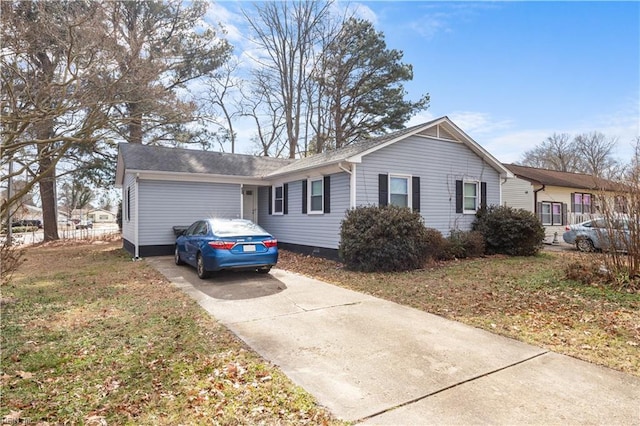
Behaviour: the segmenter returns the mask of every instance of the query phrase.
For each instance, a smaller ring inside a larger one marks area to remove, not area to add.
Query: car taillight
[[[571,228],[568,224],[565,228],[565,231],[570,231],[571,229]]]
[[[277,240],[275,239],[272,239],[268,240],[264,240],[263,243],[267,248],[276,247],[277,245]]]
[[[235,242],[221,241],[212,241],[208,242],[208,245],[214,249],[232,249],[235,244]]]

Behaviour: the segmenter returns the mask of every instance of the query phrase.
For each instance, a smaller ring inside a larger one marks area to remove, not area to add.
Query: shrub
[[[452,230],[446,240],[446,245],[441,256],[443,260],[455,258],[468,258],[479,257],[483,255],[485,251],[485,243],[483,235],[477,231],[470,231]]]
[[[515,209],[505,206],[492,206],[487,209],[482,209],[476,216],[472,229],[481,233],[484,238],[487,254],[493,254],[500,253],[515,256],[529,256],[537,254],[542,247],[545,235],[543,227],[538,218],[531,212],[521,209]]]
[[[439,231],[435,229],[431,228],[426,228],[424,237],[425,251],[425,259],[445,259],[444,253],[448,245],[447,241]]]
[[[433,234],[427,232],[419,213],[407,209],[394,206],[379,207],[375,206],[366,206],[353,209],[348,211],[341,225],[339,254],[342,260],[349,269],[368,272],[378,271],[382,272],[411,270],[422,266],[429,250],[427,246],[429,236],[433,239]]]

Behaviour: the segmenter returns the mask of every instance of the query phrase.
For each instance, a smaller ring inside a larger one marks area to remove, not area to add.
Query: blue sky
[[[597,131],[618,139],[617,157],[626,163],[630,158],[632,141],[640,132],[640,3],[636,2],[406,2],[374,1],[354,3],[339,2],[338,6],[358,9],[358,16],[369,19],[385,36],[387,47],[404,51],[403,62],[413,64],[414,80],[405,84],[409,99],[417,99],[427,91],[431,96],[431,107],[412,119],[410,125],[446,115],[502,162],[518,161],[524,152],[534,147],[555,132],[574,134]],[[227,26],[229,39],[239,54],[245,41],[238,13],[240,7],[251,7],[250,3],[221,1],[212,8],[210,16]]]

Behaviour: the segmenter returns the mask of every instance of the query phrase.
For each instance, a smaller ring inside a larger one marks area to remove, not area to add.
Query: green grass
[[[118,247],[119,243],[30,248],[27,252],[27,260],[16,273],[11,283],[2,287],[2,319],[1,328],[2,362],[0,376],[2,387],[0,415],[53,424],[85,424],[104,419],[110,424],[301,424],[340,424],[306,392],[291,383],[278,369],[261,359],[210,317],[194,302],[172,286],[161,276],[143,262],[132,262]]]

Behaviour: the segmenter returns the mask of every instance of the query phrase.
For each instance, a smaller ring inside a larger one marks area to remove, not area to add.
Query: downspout
[[[139,173],[136,173],[135,182],[134,189],[135,187],[135,198],[136,200],[134,208],[134,219],[135,223],[134,232],[134,241],[135,239],[134,248],[134,260],[139,260],[139,222],[138,217],[140,197],[139,196]]]
[[[242,182],[240,185],[241,192],[240,190],[240,219],[244,219],[244,185]]]
[[[534,212],[535,212],[537,216],[540,212],[537,211],[537,198],[538,192],[545,190],[546,186],[545,184],[542,184],[541,188],[538,189],[533,191],[534,193]]]

